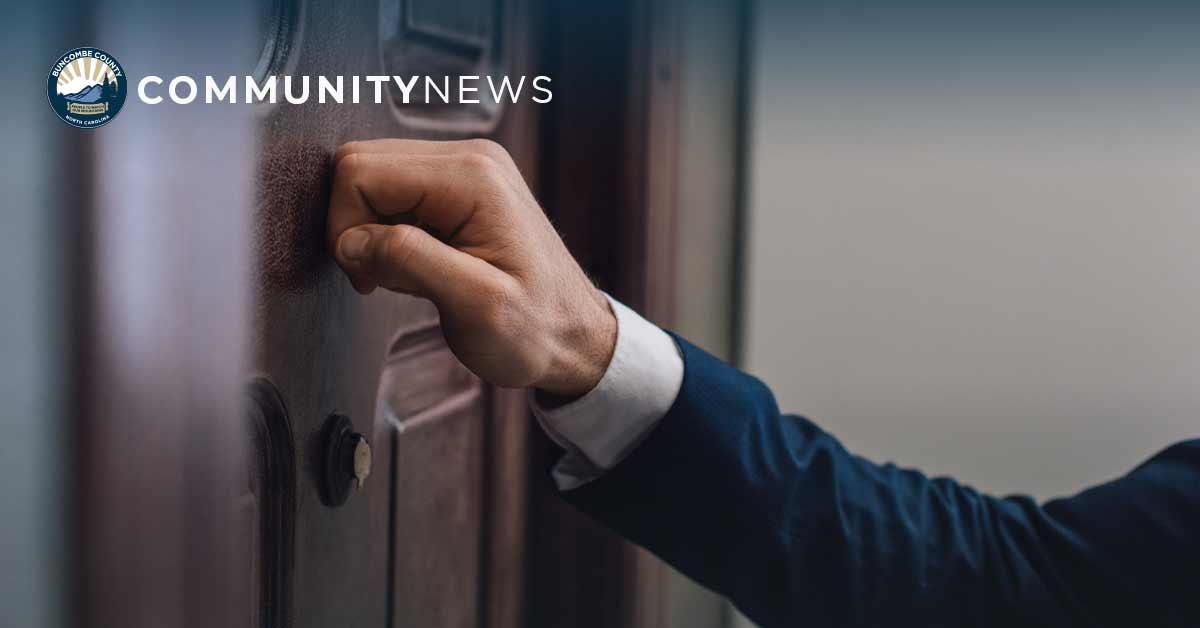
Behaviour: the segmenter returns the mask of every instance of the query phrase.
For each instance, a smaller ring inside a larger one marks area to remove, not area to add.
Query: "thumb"
[[[370,224],[348,229],[339,236],[336,247],[337,260],[350,276],[356,288],[364,292],[377,285],[389,290],[429,298],[439,305],[475,294],[492,282],[502,279],[500,271],[486,262],[443,243],[421,228],[409,224],[387,225]]]

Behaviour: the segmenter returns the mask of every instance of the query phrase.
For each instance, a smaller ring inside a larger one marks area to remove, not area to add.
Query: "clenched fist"
[[[506,150],[487,140],[444,142],[385,139],[344,144],[335,157],[335,177],[328,216],[329,246],[355,288],[364,295],[378,287],[430,299],[437,306],[448,345],[463,364],[486,381],[505,387],[534,387],[563,398],[578,397],[594,387],[607,368],[616,340],[616,321],[607,302],[576,263],[538,205]]]

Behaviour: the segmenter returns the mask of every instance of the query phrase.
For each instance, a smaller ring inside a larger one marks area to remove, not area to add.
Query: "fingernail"
[[[369,249],[370,235],[368,231],[364,229],[359,229],[347,232],[339,239],[339,249],[342,256],[350,260],[360,260],[366,257]]]

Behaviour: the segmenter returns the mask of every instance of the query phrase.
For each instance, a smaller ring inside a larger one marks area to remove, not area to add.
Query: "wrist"
[[[596,387],[606,372],[615,350],[618,331],[617,319],[607,298],[599,290],[591,289],[586,305],[578,310],[559,335],[547,375],[534,387],[562,404],[583,396]]]

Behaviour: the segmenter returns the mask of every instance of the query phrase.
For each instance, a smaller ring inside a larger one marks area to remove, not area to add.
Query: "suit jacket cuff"
[[[567,451],[556,465],[552,473],[558,487],[564,490],[574,488],[598,477],[622,460],[647,435],[669,410],[678,395],[683,378],[683,363],[678,347],[668,334],[616,300],[608,297],[618,324],[618,333],[613,356],[603,377],[594,389],[579,399],[567,404],[551,408],[541,404],[533,390],[529,394],[530,405],[537,420],[549,437]]]

